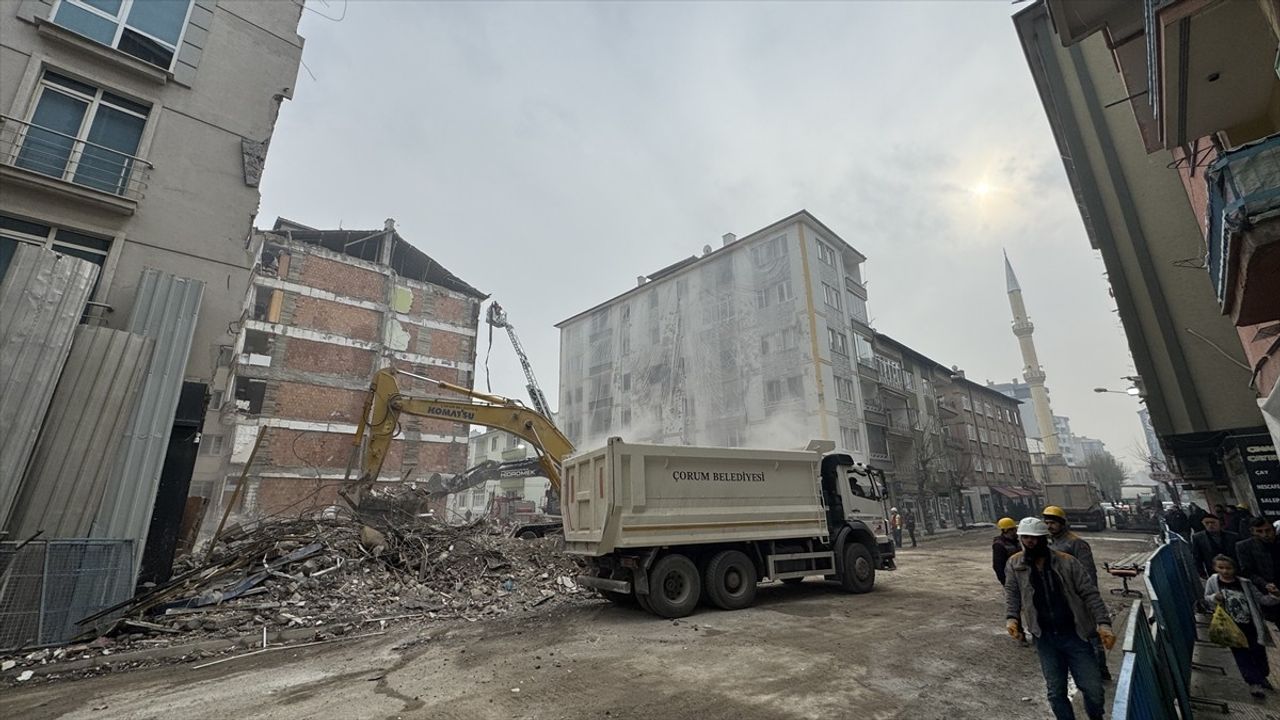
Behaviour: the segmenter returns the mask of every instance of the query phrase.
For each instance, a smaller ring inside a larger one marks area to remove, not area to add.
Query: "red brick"
[[[462,299],[442,294],[435,297],[433,316],[440,321],[469,326],[475,326],[475,302],[468,299]]]
[[[291,264],[291,275],[297,282],[312,287],[328,291],[341,296],[382,303],[386,302],[385,285],[385,276],[376,272],[316,255],[309,254],[302,257],[298,272],[292,272],[294,266]],[[299,257],[295,255],[295,262]]]
[[[358,423],[368,393],[317,385],[273,380],[271,387],[274,409],[273,416],[286,419],[325,422]]]
[[[443,359],[458,362],[470,362],[474,359],[471,338],[463,334],[440,330],[432,328],[430,335],[429,355],[434,358]]]
[[[346,503],[338,494],[343,482],[339,480],[309,478],[305,477],[269,477],[260,479],[257,495],[258,508],[263,514],[289,516],[310,514],[332,505],[345,507]]]
[[[377,341],[380,337],[381,314],[374,311],[310,297],[294,295],[292,326],[299,328],[315,330],[345,337],[369,341]]]
[[[304,467],[326,471],[345,469],[353,447],[351,435],[313,431],[301,431],[275,427],[266,429],[264,468],[293,468]]]
[[[305,340],[297,337],[287,339],[283,362],[285,369],[306,372],[323,373],[361,378],[371,375],[375,356],[373,352],[363,349]]]

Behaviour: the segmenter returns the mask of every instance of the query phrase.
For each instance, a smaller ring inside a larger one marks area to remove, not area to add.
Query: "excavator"
[[[512,399],[479,391],[394,368],[388,367],[375,372],[353,443],[356,454],[367,437],[360,477],[342,493],[353,505],[357,505],[359,496],[376,482],[397,431],[401,414],[459,422],[503,430],[525,440],[536,452],[536,461],[542,475],[550,481],[550,496],[547,511],[549,515],[558,515],[563,461],[575,448],[547,416]],[[431,388],[463,396],[466,400],[407,395],[400,391],[397,376],[412,377],[427,382]],[[519,538],[539,537],[560,529],[561,524],[557,519],[541,523],[529,523],[517,528],[513,534]]]

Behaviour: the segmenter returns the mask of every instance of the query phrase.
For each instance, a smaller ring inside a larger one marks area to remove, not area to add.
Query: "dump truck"
[[[1045,483],[1044,488],[1047,505],[1057,506],[1063,509],[1071,526],[1081,526],[1090,531],[1100,531],[1106,528],[1106,513],[1100,503],[1102,499],[1096,488],[1091,483]]]
[[[882,472],[855,462],[849,454],[835,452],[830,441],[812,441],[804,451],[630,444],[615,436],[603,447],[566,458],[561,481],[565,551],[583,558],[586,569],[577,581],[618,603],[635,603],[660,617],[675,618],[690,615],[701,601],[732,611],[752,605],[759,582],[766,579],[795,584],[810,576],[835,580],[846,592],[861,593],[872,591],[877,570],[894,570],[895,549],[888,536]]]

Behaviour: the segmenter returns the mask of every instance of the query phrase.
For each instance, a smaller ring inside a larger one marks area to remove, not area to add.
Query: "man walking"
[[[1082,566],[1095,587],[1097,587],[1097,569],[1090,544],[1071,530],[1065,512],[1059,506],[1049,506],[1044,509],[1042,517],[1050,534],[1049,543],[1053,550],[1065,553],[1076,559]],[[1110,682],[1112,677],[1106,662],[1105,652],[1097,636],[1090,638],[1096,655],[1100,673],[1103,681]]]
[[[1240,575],[1249,579],[1264,593],[1271,593],[1277,589],[1277,570],[1280,566],[1280,544],[1276,540],[1276,529],[1264,518],[1259,517],[1253,519],[1250,524],[1251,537],[1237,542],[1236,553]]]
[[[1204,531],[1193,533],[1192,540],[1192,548],[1196,566],[1201,579],[1206,579],[1215,572],[1213,559],[1218,555],[1224,555],[1236,561],[1236,546],[1240,538],[1236,533],[1222,529],[1221,518],[1213,513],[1204,515],[1201,521]]]
[[[912,510],[909,508],[906,512],[904,520],[906,529],[913,548],[917,547],[916,530],[916,519]]]
[[[1050,705],[1056,720],[1076,720],[1067,689],[1068,672],[1081,692],[1089,720],[1102,720],[1104,716],[1104,693],[1098,662],[1088,639],[1096,634],[1108,650],[1115,644],[1109,615],[1097,588],[1080,562],[1068,554],[1050,549],[1048,542],[1049,529],[1041,518],[1023,518],[1016,531],[1024,550],[1010,558],[1006,570],[1005,594],[1008,633],[1016,639],[1023,639],[1028,632],[1035,638]]]
[[[1017,535],[1018,524],[1012,518],[1006,517],[1000,519],[997,524],[999,533],[992,541],[992,562],[994,571],[999,582],[1003,586],[1006,580],[1006,566],[1010,557],[1022,551]]]
[[[899,513],[897,507],[891,508],[890,523],[891,532],[896,548],[902,548],[902,540],[903,518]]]

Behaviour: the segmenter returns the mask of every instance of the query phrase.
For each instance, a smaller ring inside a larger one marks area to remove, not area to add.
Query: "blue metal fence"
[[[1186,539],[1169,532],[1164,542],[1148,559],[1145,576],[1151,605],[1151,615],[1147,613],[1140,601],[1135,601],[1131,610],[1124,648],[1125,655],[1116,688],[1112,714],[1113,720],[1158,720],[1179,718],[1186,720],[1193,718],[1192,700],[1190,690],[1193,652],[1196,639],[1196,606],[1203,596],[1203,585],[1195,570],[1192,552]],[[1154,632],[1148,619],[1154,620]]]

